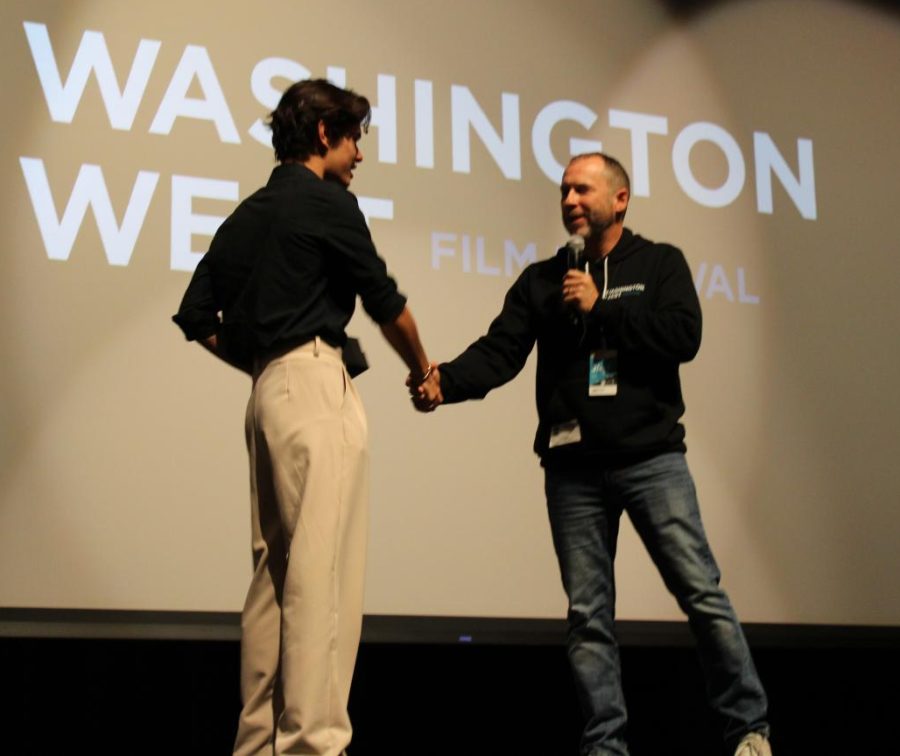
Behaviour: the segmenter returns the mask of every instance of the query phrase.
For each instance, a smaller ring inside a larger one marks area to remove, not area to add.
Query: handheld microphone
[[[565,247],[567,255],[567,268],[571,270],[575,269],[583,272],[586,267],[586,259],[584,255],[585,241],[584,237],[576,234],[572,234],[566,243]],[[583,326],[583,320],[576,308],[570,306],[569,316],[573,324]]]
[[[567,241],[565,247],[567,254],[567,265],[568,269],[576,269],[581,271],[585,270],[586,259],[583,254],[585,246],[585,238],[574,233]]]

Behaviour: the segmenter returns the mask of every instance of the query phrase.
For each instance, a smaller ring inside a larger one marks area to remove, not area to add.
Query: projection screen
[[[896,330],[900,319],[897,191],[900,100],[889,93],[900,76],[900,27],[895,13],[873,4],[829,0],[692,3],[690,13],[666,2],[432,2],[245,3],[6,0],[0,10],[7,120],[2,135],[2,448],[0,463],[0,608],[239,612],[250,575],[248,480],[242,421],[250,380],[185,341],[170,319],[211,234],[238,201],[266,182],[274,160],[263,120],[288,82],[319,75],[368,95],[375,109],[352,190],[358,195],[377,246],[407,296],[431,358],[449,360],[485,331],[522,267],[553,254],[567,236],[560,222],[558,180],[570,154],[601,149],[620,158],[633,175],[629,228],[685,250],[704,309],[704,338],[699,357],[683,368],[688,452],[710,540],[739,615],[746,622],[895,626],[900,624],[898,538],[900,375]],[[366,613],[412,617],[561,618],[566,608],[547,526],[541,468],[531,449],[535,426],[533,357],[517,379],[481,400],[417,416],[406,397],[403,366],[359,308],[349,331],[361,339],[372,368],[358,379],[371,426],[372,488]],[[619,619],[672,620],[681,616],[629,525],[624,527],[617,562]]]

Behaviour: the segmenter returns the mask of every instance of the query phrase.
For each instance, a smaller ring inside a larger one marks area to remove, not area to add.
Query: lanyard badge
[[[617,367],[618,359],[616,350],[596,350],[589,355],[588,395],[592,397],[599,396],[615,396],[617,392]]]

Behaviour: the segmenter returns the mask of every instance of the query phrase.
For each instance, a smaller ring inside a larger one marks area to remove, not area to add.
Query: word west
[[[49,259],[67,261],[89,207],[93,211],[108,264],[115,266],[128,266],[160,177],[158,172],[138,171],[121,223],[117,221],[111,198],[100,165],[82,164],[62,216],[58,213],[52,195],[44,161],[38,158],[22,156],[19,160],[45,248]],[[199,198],[227,201],[231,209],[240,197],[238,182],[197,177],[173,175],[171,181],[170,269],[192,273],[203,253],[191,249],[194,235],[212,236],[224,220],[225,216],[194,213],[193,200]],[[393,201],[381,198],[359,197],[359,207],[366,219],[393,219]]]
[[[51,120],[58,123],[73,123],[91,77],[97,85],[111,129],[130,132],[142,107],[155,108],[148,133],[169,136],[181,118],[208,122],[220,143],[238,145],[246,138],[270,148],[269,134],[260,117],[239,129],[209,52],[204,46],[186,45],[174,70],[162,71],[156,65],[162,41],[140,38],[127,72],[115,68],[103,33],[85,29],[67,74],[63,77],[46,24],[27,21],[22,25]],[[402,133],[398,123],[398,98],[404,95],[394,75],[377,74],[371,125],[377,136],[377,161],[396,165],[400,138],[415,145],[414,167],[432,171],[441,160],[435,149],[437,127],[450,129],[449,169],[458,174],[472,173],[472,136],[480,140],[486,154],[506,180],[522,179],[523,142],[530,144],[530,154],[543,176],[558,184],[564,163],[572,154],[602,149],[602,142],[590,137],[601,116],[587,105],[573,100],[556,100],[541,107],[527,128],[517,93],[501,92],[499,124],[493,123],[469,87],[455,84],[449,87],[449,123],[435,124],[435,88],[431,80],[415,79],[404,94],[412,99],[414,122],[411,134]],[[774,213],[773,178],[778,181],[801,218],[816,220],[816,196],[812,141],[797,138],[794,156],[786,156],[766,131],[752,133],[752,157],[748,160],[734,135],[714,123],[699,121],[682,127],[671,141],[671,169],[683,193],[700,205],[719,209],[732,203],[744,192],[749,165],[752,171],[758,213]],[[95,213],[111,264],[126,264],[160,175],[148,170],[139,172],[120,226],[116,223],[99,166],[83,165],[61,220],[46,189],[46,173],[39,158],[23,156],[20,160],[44,240],[57,244],[47,253],[56,259],[67,259],[66,242],[76,234],[88,205]],[[607,126],[629,135],[633,196],[650,197],[652,171],[662,169],[649,163],[649,140],[671,137],[667,116],[612,109],[607,112]],[[249,89],[264,113],[276,107],[285,80],[298,80],[313,75],[305,65],[286,57],[268,57],[256,63],[249,75]],[[710,144],[724,155],[728,174],[719,186],[705,186],[695,178],[689,158],[699,144]],[[172,196],[233,200],[237,183],[175,175]],[[222,218],[192,215],[188,207],[177,209],[173,198],[173,240],[181,244],[188,228],[199,234],[211,234]],[[585,129],[584,138],[571,138],[567,155],[553,155],[550,136],[559,123],[572,122]],[[393,218],[393,202],[389,198],[368,201],[370,217]],[[150,81],[161,76],[169,82],[159,102],[144,103]],[[181,269],[199,256],[188,249],[172,249],[173,267]],[[346,69],[329,65],[325,75],[338,85],[346,86]]]

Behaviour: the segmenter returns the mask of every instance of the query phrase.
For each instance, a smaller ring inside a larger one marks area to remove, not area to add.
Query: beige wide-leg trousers
[[[246,433],[251,469],[253,577],[242,615],[241,686],[243,705],[233,754],[314,754],[341,755],[352,737],[347,705],[361,630],[367,528],[368,471],[367,428],[363,407],[337,350],[317,339],[267,363],[256,376],[246,415]]]

